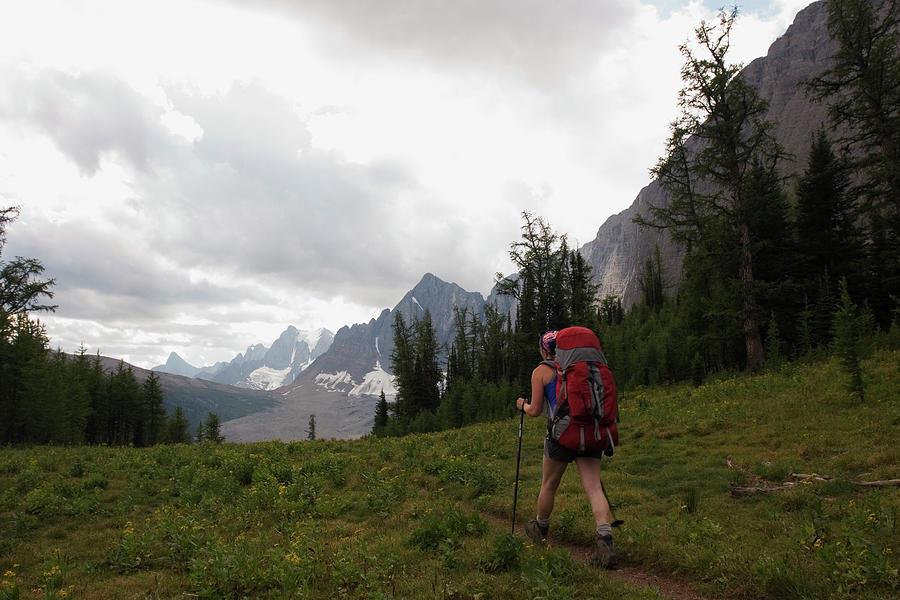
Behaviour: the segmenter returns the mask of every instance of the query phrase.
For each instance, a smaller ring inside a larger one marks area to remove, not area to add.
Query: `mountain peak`
[[[161,372],[190,377],[194,377],[199,372],[199,368],[193,366],[180,357],[177,353],[173,351],[169,355],[165,364],[154,367],[150,370]]]

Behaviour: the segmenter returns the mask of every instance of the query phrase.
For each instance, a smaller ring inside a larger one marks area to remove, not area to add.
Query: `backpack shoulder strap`
[[[553,369],[556,373],[556,377],[559,378],[563,374],[559,369],[557,364],[552,360],[542,360],[539,365],[544,365],[548,366]],[[550,414],[549,417],[551,421],[555,420],[557,418],[556,416],[559,411],[561,404],[560,398],[557,396],[554,409]]]

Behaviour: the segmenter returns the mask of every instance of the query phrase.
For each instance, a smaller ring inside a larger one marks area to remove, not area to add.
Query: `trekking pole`
[[[512,514],[512,529],[511,533],[515,534],[515,526],[516,514],[517,498],[519,474],[519,469],[521,453],[522,439],[523,425],[525,412],[524,404],[520,414],[520,421],[518,429],[518,445],[516,471],[514,493],[514,498]]]
[[[610,512],[612,519],[611,527],[619,527],[624,524],[624,520],[616,519],[612,506],[612,504],[609,500],[609,496],[606,492],[604,484],[601,479],[601,489],[605,497],[610,508]]]

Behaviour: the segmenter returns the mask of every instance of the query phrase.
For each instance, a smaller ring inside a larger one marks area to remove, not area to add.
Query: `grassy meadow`
[[[590,512],[574,468],[564,476],[551,525],[551,546],[543,550],[509,534],[516,464],[518,418],[435,434],[386,439],[120,448],[106,447],[0,448],[0,600],[19,598],[329,598],[378,599],[397,598],[474,599],[660,598],[657,588],[636,588],[571,558],[568,547],[590,545],[594,535]],[[689,583],[703,596],[737,598],[885,598],[900,595],[900,486],[864,487],[857,482],[900,479],[900,352],[882,352],[865,362],[866,401],[860,405],[847,394],[837,362],[789,366],[777,372],[723,377],[699,387],[675,386],[627,391],[621,401],[621,445],[606,465],[605,483],[617,517],[626,523],[614,532],[620,563]],[[534,516],[539,480],[544,419],[526,419],[517,509],[520,523]],[[785,490],[735,497],[733,486],[772,487],[790,481],[798,484]]]

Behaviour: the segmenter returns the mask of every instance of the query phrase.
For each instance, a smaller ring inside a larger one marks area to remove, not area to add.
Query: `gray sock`
[[[611,536],[612,531],[611,524],[605,523],[606,524],[601,524],[597,526],[597,532],[598,536]]]
[[[549,518],[545,519],[542,519],[538,517],[536,520],[538,524],[541,528],[548,528],[549,526],[550,519]]]

